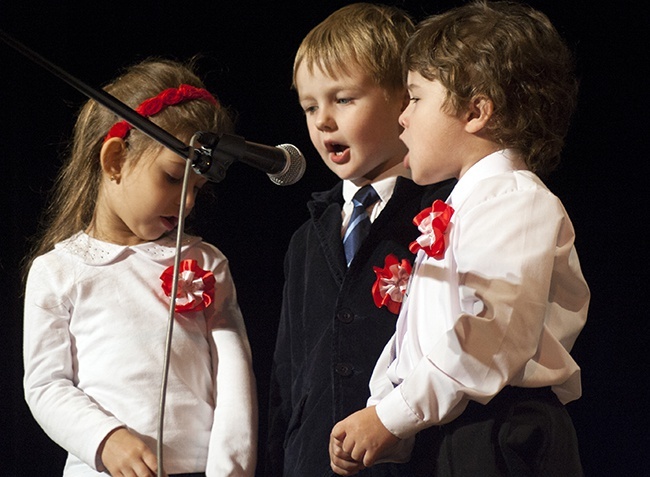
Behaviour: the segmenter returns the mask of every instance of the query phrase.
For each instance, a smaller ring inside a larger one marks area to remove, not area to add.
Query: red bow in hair
[[[213,95],[204,89],[185,84],[181,84],[178,88],[170,88],[164,90],[154,97],[146,99],[134,110],[141,115],[145,117],[154,116],[167,107],[182,103],[186,101],[195,100],[199,99],[204,100],[216,106],[220,105]],[[113,137],[126,138],[133,126],[123,119],[113,125],[104,139],[104,142]]]

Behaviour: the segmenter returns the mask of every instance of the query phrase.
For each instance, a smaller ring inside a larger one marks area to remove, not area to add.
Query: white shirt
[[[354,207],[352,201],[353,197],[359,189],[368,184],[372,184],[380,199],[372,205],[368,207],[367,211],[371,224],[377,218],[389,200],[392,196],[397,178],[398,176],[410,178],[410,171],[404,167],[402,163],[400,163],[379,175],[374,181],[365,183],[360,186],[358,186],[348,180],[343,181],[343,187],[342,192],[344,201],[344,205],[342,209],[342,229],[341,238],[344,236]]]
[[[455,209],[448,231],[448,245],[443,259],[437,260],[419,251],[415,261],[407,295],[399,316],[395,334],[382,353],[372,376],[369,405],[375,404],[379,418],[389,431],[401,438],[408,438],[426,427],[447,422],[461,414],[470,399],[486,403],[506,385],[529,387],[551,386],[563,404],[581,396],[580,371],[569,352],[585,323],[590,293],[581,272],[574,245],[574,230],[562,204],[511,150],[490,154],[471,167],[456,185],[448,201]]]
[[[81,233],[57,245],[54,250],[37,258],[31,267],[26,288],[24,324],[25,396],[33,414],[46,433],[69,453],[64,476],[98,476],[96,458],[99,445],[111,430],[124,426],[143,439],[155,454],[159,415],[158,411],[169,310],[169,299],[162,290],[160,274],[173,263],[175,239],[167,237],[154,242],[128,247],[101,242]],[[257,433],[257,404],[250,349],[227,260],[219,250],[195,237],[184,239],[182,259],[196,259],[201,269],[213,271],[216,280],[213,306],[201,311],[179,313],[175,316],[164,422],[164,468],[167,473],[206,471],[208,476],[250,476],[254,475]]]

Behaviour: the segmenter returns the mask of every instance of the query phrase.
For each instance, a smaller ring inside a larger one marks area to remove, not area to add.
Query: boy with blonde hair
[[[400,54],[414,27],[408,15],[397,8],[361,3],[347,6],[335,12],[310,32],[299,47],[294,63],[294,83],[313,145],[325,163],[341,180],[329,191],[316,193],[308,204],[310,219],[293,235],[285,260],[285,282],[282,312],[274,358],[271,388],[267,474],[298,477],[331,475],[328,452],[329,436],[334,423],[364,406],[369,395],[368,383],[374,364],[393,331],[401,293],[387,295],[385,288],[373,285],[376,281],[375,268],[383,268],[387,262],[407,268],[414,255],[407,249],[418,233],[409,225],[412,215],[435,198],[446,198],[452,185],[421,187],[411,181],[403,164],[406,148],[399,138],[401,128],[397,120],[408,102],[401,72]],[[408,464],[379,465],[363,474],[369,476],[417,476]],[[356,194],[368,190],[368,202]],[[365,238],[356,236],[359,231],[368,233]],[[395,298],[390,305],[387,296]]]
[[[409,150],[406,160],[418,185],[454,177],[459,180],[446,202],[436,201],[414,218],[422,234],[412,245],[418,254],[394,336],[383,351],[372,376],[369,406],[338,423],[333,429],[330,446],[332,468],[340,475],[353,475],[381,459],[402,458],[403,443],[425,429],[437,429],[441,441],[429,450],[436,462],[435,476],[516,475],[582,475],[575,430],[564,405],[581,396],[580,369],[569,353],[585,322],[590,295],[576,255],[573,226],[560,200],[549,191],[537,175],[547,173],[556,165],[576,102],[577,84],[570,52],[546,16],[522,3],[476,1],[425,20],[408,42],[404,55],[411,103],[399,119],[405,131],[400,135]]]

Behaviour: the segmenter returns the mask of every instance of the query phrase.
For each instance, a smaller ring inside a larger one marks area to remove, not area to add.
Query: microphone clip
[[[211,182],[220,182],[225,178],[227,170],[234,161],[238,158],[236,151],[245,144],[245,140],[239,136],[229,135],[218,135],[214,133],[200,131],[195,134],[194,140],[199,143],[199,147],[192,148],[192,157],[189,158],[193,168],[199,175],[205,175]],[[227,151],[235,151],[234,154],[223,153],[217,154],[216,153],[218,147]]]

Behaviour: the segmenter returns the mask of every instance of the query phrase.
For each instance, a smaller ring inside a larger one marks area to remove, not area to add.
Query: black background
[[[12,1],[0,1],[0,28],[87,84],[97,88],[115,76],[121,68],[152,55],[183,60],[202,53],[201,71],[209,88],[238,113],[237,133],[252,141],[266,144],[293,143],[307,156],[308,168],[303,180],[293,186],[277,187],[264,174],[240,164],[232,165],[225,180],[215,186],[215,199],[199,205],[194,230],[229,256],[252,347],[260,397],[261,447],[265,436],[266,401],[271,357],[281,301],[283,255],[292,232],[307,218],[305,204],[311,192],[331,187],[337,179],[322,163],[311,145],[295,93],[290,88],[293,56],[303,36],[330,13],[350,1],[318,1],[300,5],[278,2],[217,1],[151,2]],[[582,0],[528,2],[546,13],[575,50],[582,83],[580,102],[566,146],[561,167],[546,183],[563,201],[576,227],[578,253],[593,294],[588,322],[572,353],[583,369],[584,397],[568,406],[577,428],[586,475],[647,475],[650,445],[648,425],[648,311],[647,234],[648,120],[647,39],[650,17],[642,0],[605,3]],[[22,399],[22,301],[19,269],[28,238],[33,236],[77,111],[86,98],[73,88],[0,41],[0,175],[2,196],[0,276],[5,312],[1,312],[0,476],[60,476],[65,454],[37,426]],[[418,20],[463,1],[385,1],[408,10]]]

